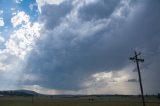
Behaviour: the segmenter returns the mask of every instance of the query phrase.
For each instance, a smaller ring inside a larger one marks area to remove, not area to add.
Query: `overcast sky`
[[[157,94],[160,90],[159,78],[160,72],[160,1],[158,0],[32,0],[28,1],[24,0],[11,0],[11,2],[5,0],[1,0],[0,3],[0,90],[21,89],[27,89],[36,91],[41,93],[54,94],[139,94],[140,92],[138,76],[136,65],[135,63],[129,60],[129,57],[134,55],[135,50],[141,53],[140,58],[145,59],[144,63],[140,63],[140,67],[142,76],[142,80],[145,94]]]

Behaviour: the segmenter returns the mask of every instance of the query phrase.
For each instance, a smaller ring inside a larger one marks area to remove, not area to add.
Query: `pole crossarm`
[[[145,106],[145,101],[143,91],[142,81],[141,78],[141,74],[139,66],[139,62],[144,62],[144,59],[137,58],[139,57],[137,56],[141,55],[141,53],[137,53],[135,50],[135,55],[132,57],[130,57],[130,61],[131,60],[135,62],[136,62],[137,67],[138,71],[139,80],[141,93],[143,104],[143,106]]]
[[[137,61],[144,62],[144,59],[139,59],[135,57],[130,57],[130,60]]]

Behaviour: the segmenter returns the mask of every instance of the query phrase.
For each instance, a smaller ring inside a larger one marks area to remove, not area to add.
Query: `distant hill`
[[[7,91],[0,91],[0,96],[38,96],[43,94],[40,94],[34,91],[26,90],[9,90]]]
[[[103,94],[103,95],[101,94],[97,95],[99,94],[95,95],[71,95],[67,94],[69,95],[63,94],[56,95],[42,94],[38,93],[34,91],[28,90],[7,90],[5,91],[0,91],[0,97],[5,96],[26,96],[24,97],[31,96],[41,96],[53,98],[78,98],[83,97],[87,98],[96,97],[114,97],[112,96],[117,97],[140,97],[140,95],[126,95],[112,94]],[[159,97],[157,98],[160,98],[160,94],[159,94],[155,96]],[[152,95],[147,95],[150,96],[154,96]]]

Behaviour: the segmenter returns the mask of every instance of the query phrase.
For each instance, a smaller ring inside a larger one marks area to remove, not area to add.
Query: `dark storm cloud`
[[[115,71],[127,66],[131,62],[127,59],[131,56],[134,49],[140,50],[144,53],[144,58],[148,58],[150,57],[149,53],[152,52],[153,56],[159,60],[160,59],[157,55],[160,51],[160,11],[160,5],[159,0],[145,0],[134,2],[134,6],[132,5],[132,10],[128,10],[129,14],[123,13],[125,18],[111,16],[115,13],[115,8],[120,8],[120,2],[117,3],[113,0],[101,0],[100,2],[107,2],[103,4],[104,6],[93,4],[88,5],[89,7],[84,6],[79,9],[80,13],[78,17],[82,17],[88,21],[88,22],[81,20],[81,22],[69,21],[66,22],[69,27],[58,26],[58,24],[49,24],[52,23],[57,23],[62,24],[60,19],[70,13],[63,8],[62,4],[66,6],[65,2],[59,5],[53,9],[45,9],[49,7],[42,8],[42,13],[42,17],[45,17],[46,23],[45,30],[41,39],[37,42],[36,49],[32,51],[28,59],[28,63],[26,67],[27,73],[31,73],[39,77],[41,79],[30,83],[33,84],[38,84],[45,87],[57,89],[70,90],[75,90],[83,88],[83,83],[93,74],[98,72],[115,70]],[[53,11],[60,12],[64,10],[65,11],[56,16],[54,14],[52,16],[46,14],[53,14]],[[153,64],[157,62],[150,59],[145,64]],[[102,19],[110,19],[109,25],[108,23]],[[56,25],[56,29],[47,31],[47,28],[52,29]],[[96,17],[94,21],[89,19],[92,17]],[[92,11],[92,5],[96,8]],[[158,65],[155,71],[157,72],[159,67]],[[99,29],[94,29],[96,25]],[[104,24],[107,24],[102,27],[99,27]],[[106,13],[102,11],[109,11]],[[109,2],[109,7],[107,7],[108,3]],[[49,8],[52,8],[51,4]],[[91,25],[87,27],[89,23]],[[154,78],[158,80],[158,77]],[[89,31],[86,33],[82,32]],[[103,9],[106,7],[108,9]],[[43,12],[44,10],[47,12]],[[151,69],[154,67],[150,67]]]
[[[79,15],[82,19],[87,20],[106,18],[110,16],[117,7],[118,3],[119,5],[120,0],[119,1],[115,0],[101,0],[94,2],[82,7],[82,8],[79,9],[79,14],[81,15]]]
[[[138,82],[138,80],[136,79],[128,79],[127,83],[128,82]]]
[[[42,7],[42,13],[39,20],[44,23],[45,23],[45,28],[48,29],[52,29],[59,24],[62,19],[71,11],[72,7],[73,6],[69,3],[72,3],[68,1],[70,0],[68,0],[64,2],[59,5],[55,5],[47,4]]]

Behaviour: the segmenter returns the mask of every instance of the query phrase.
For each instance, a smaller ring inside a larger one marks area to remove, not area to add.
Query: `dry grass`
[[[33,101],[32,102],[32,97],[0,97],[0,106],[142,106],[141,99],[142,98],[134,97],[118,97],[114,96],[110,97],[101,97],[91,96],[93,97],[89,97],[71,98],[58,98],[40,97],[34,97]],[[146,106],[160,106],[160,100],[154,97],[150,97],[146,98]],[[94,99],[93,101],[89,101],[90,98]]]

